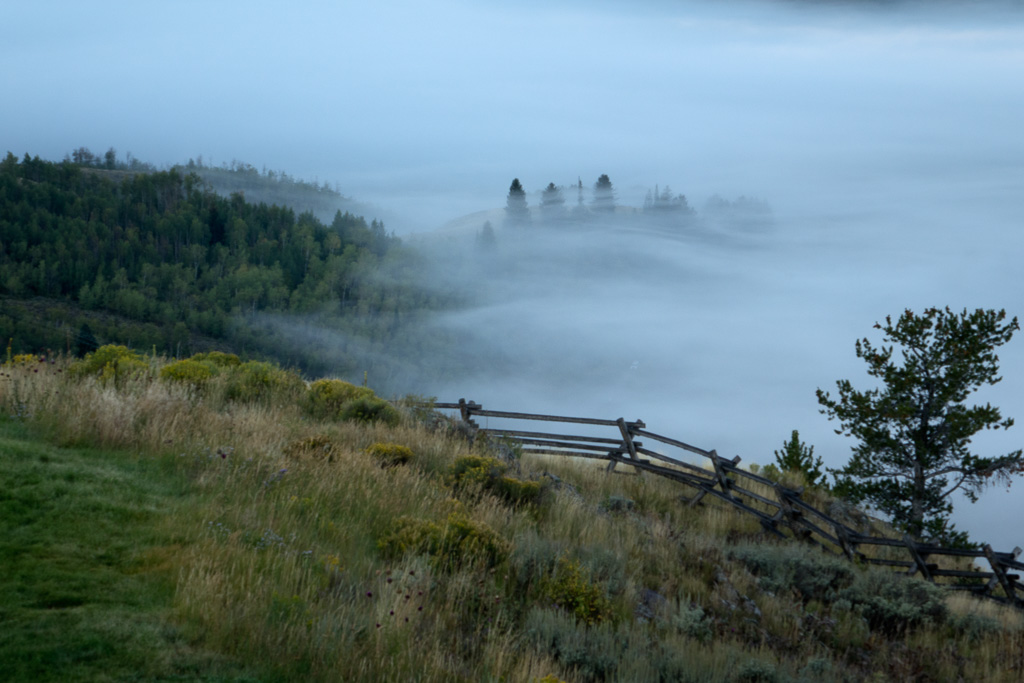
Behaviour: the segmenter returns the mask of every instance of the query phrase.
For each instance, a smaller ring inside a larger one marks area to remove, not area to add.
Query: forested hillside
[[[388,343],[411,317],[446,303],[416,287],[411,280],[418,267],[417,257],[378,222],[338,211],[328,226],[310,212],[298,213],[286,206],[249,203],[240,192],[225,198],[213,192],[196,174],[179,171],[127,172],[82,160],[57,163],[8,153],[0,165],[0,327],[18,352],[58,349],[79,353],[108,340],[183,356],[210,346],[206,339],[245,354],[267,355],[314,372],[360,372],[373,369],[383,376],[395,371],[372,366],[366,350]],[[294,334],[301,322],[339,333],[316,343],[332,347],[326,358],[305,350]],[[282,327],[272,314],[305,315]]]

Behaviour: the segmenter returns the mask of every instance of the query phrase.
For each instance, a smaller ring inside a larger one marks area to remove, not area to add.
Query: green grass
[[[176,577],[174,558],[182,540],[171,537],[166,519],[183,505],[190,484],[158,459],[137,457],[125,452],[79,448],[60,448],[40,442],[23,424],[9,420],[0,421],[0,581],[0,679],[15,681],[219,680],[259,680],[237,663],[190,647],[188,635],[171,620]]]

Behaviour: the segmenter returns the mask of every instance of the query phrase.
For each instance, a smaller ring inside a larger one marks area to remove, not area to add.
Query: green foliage
[[[380,463],[382,467],[390,467],[407,464],[414,458],[414,452],[408,447],[400,444],[384,442],[375,442],[365,449],[368,454]]]
[[[982,429],[1010,428],[1014,420],[1002,418],[999,409],[989,405],[966,406],[969,395],[981,387],[999,382],[996,348],[1009,341],[1019,326],[1016,318],[1005,324],[1006,312],[979,309],[971,313],[931,308],[919,316],[907,309],[894,324],[889,316],[884,326],[876,324],[891,345],[876,347],[867,339],[856,341],[856,354],[868,364],[868,374],[881,381],[883,387],[865,391],[855,390],[847,379],[838,381],[838,400],[818,388],[817,395],[825,415],[842,423],[840,432],[857,440],[850,463],[834,472],[837,492],[856,503],[865,502],[890,516],[896,526],[916,536],[948,542],[967,543],[966,532],[956,532],[949,520],[952,510],[950,494],[960,490],[973,502],[985,487],[996,482],[1008,484],[1023,471],[1022,450],[993,457],[976,456],[967,449],[973,436]],[[901,346],[902,363],[893,359],[895,345]]]
[[[348,382],[336,379],[321,379],[311,383],[304,400],[304,408],[310,416],[322,419],[338,418],[349,402],[364,397],[373,397],[375,392],[365,387],[359,387]]]
[[[332,462],[340,452],[340,447],[334,439],[327,435],[320,434],[295,441],[287,445],[283,450],[285,455],[294,459],[310,458]]]
[[[626,644],[620,634],[608,623],[591,626],[564,612],[535,607],[526,615],[525,628],[528,643],[540,654],[553,658],[561,665],[571,670],[583,681],[602,681],[611,679],[619,666]]]
[[[554,604],[572,614],[575,618],[588,625],[597,624],[610,619],[613,614],[611,601],[601,586],[592,582],[585,569],[577,561],[561,558],[553,576],[545,585],[544,593]]]
[[[368,369],[386,376],[401,363],[360,349],[385,344],[396,350],[392,358],[431,342],[420,335],[413,341],[403,332],[415,313],[444,305],[450,297],[424,291],[415,284],[420,258],[375,221],[331,209],[327,222],[279,203],[301,185],[281,174],[257,177],[263,191],[278,186],[286,191],[251,194],[269,201],[246,201],[242,195],[220,196],[206,188],[187,168],[157,172],[135,162],[124,170],[106,171],[88,161],[97,157],[83,152],[78,163],[9,158],[0,165],[0,295],[0,326],[23,352],[69,347],[80,355],[111,339],[140,349],[156,345],[159,351],[183,358],[201,338],[304,369],[311,374]],[[327,327],[361,343],[341,344],[328,361],[320,348],[295,337],[295,325],[276,325],[268,314],[316,313],[319,328]],[[62,307],[58,314],[38,310],[40,299]],[[334,202],[338,193],[314,191]]]
[[[371,422],[379,422],[391,426],[397,425],[401,419],[400,413],[387,401],[375,396],[361,396],[347,403],[341,411],[340,418],[346,421]]]
[[[159,373],[159,377],[164,380],[190,385],[198,388],[204,386],[218,371],[210,364],[191,359],[185,359],[176,361],[164,366]]]
[[[230,400],[241,402],[267,401],[273,396],[284,398],[298,396],[304,387],[304,382],[296,374],[284,370],[269,362],[249,361],[232,368],[228,376],[225,395]]]
[[[759,577],[760,585],[765,591],[778,592],[796,591],[806,603],[812,600],[827,601],[835,600],[840,591],[854,583],[855,569],[846,559],[818,552],[805,546],[793,545],[758,545],[739,546],[730,550],[730,556],[740,561]]]
[[[378,542],[378,547],[385,558],[396,559],[408,554],[424,553],[430,555],[439,568],[450,570],[480,564],[490,567],[504,561],[508,556],[510,544],[486,524],[472,520],[461,512],[452,512],[444,524],[439,524],[433,521],[404,517],[395,520],[388,531]]]
[[[241,361],[236,354],[227,353],[219,351],[211,351],[204,353],[198,353],[192,356],[190,360],[206,364],[212,367],[221,368],[233,368],[241,365]]]
[[[762,683],[775,683],[780,680],[777,673],[776,668],[772,663],[757,659],[750,659],[743,663],[738,669],[734,680],[739,682]]]
[[[124,346],[118,345],[107,345],[99,347],[95,352],[86,355],[85,358],[72,364],[68,370],[75,376],[94,376],[105,382],[111,381],[119,383],[131,377],[137,376],[149,371],[149,365],[142,356]]]
[[[813,457],[814,446],[808,447],[800,441],[798,430],[793,430],[790,440],[784,443],[781,451],[775,450],[774,454],[777,466],[783,471],[801,472],[807,483],[812,486],[824,484],[824,475],[822,469],[822,459]]]
[[[698,604],[680,604],[679,608],[671,618],[671,623],[678,632],[702,642],[708,642],[712,636],[712,631],[705,612]]]
[[[889,634],[900,633],[911,627],[927,624],[941,624],[948,614],[942,589],[928,582],[882,570],[857,572],[853,583],[839,593],[839,600],[847,602],[865,618],[871,628]]]
[[[506,474],[509,468],[507,464],[495,458],[477,455],[467,455],[455,459],[449,470],[448,481],[457,489],[474,484],[514,505],[525,504],[534,504],[539,502],[543,489],[540,483],[514,478]]]

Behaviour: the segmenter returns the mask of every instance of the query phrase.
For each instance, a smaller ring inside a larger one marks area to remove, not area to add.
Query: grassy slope
[[[767,546],[756,522],[712,502],[694,509],[679,504],[676,485],[654,477],[617,477],[550,459],[516,463],[508,474],[548,483],[539,500],[524,505],[480,477],[474,485],[453,486],[452,464],[481,448],[409,418],[395,426],[318,419],[303,409],[305,389],[282,383],[282,392],[248,404],[226,399],[229,382],[197,391],[158,380],[154,367],[117,383],[69,379],[58,363],[0,367],[0,410],[7,418],[0,425],[0,669],[18,680],[180,680],[532,681],[550,674],[567,681],[1016,680],[1024,663],[1021,615],[962,596],[949,600],[919,580],[905,581],[883,571],[866,572],[802,546]],[[366,448],[384,440],[409,446],[415,458],[405,467],[381,467]],[[431,528],[467,534],[468,543],[422,543]]]
[[[247,680],[247,669],[220,656],[189,647],[180,628],[169,619],[175,590],[174,556],[180,549],[167,522],[186,500],[187,480],[159,462],[122,451],[58,447],[43,443],[20,422],[0,420],[0,567],[0,670],[6,680],[47,681],[129,680]]]

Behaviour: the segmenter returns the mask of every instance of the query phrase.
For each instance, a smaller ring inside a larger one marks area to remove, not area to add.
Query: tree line
[[[178,170],[111,173],[106,162],[78,153],[58,164],[27,155],[20,160],[9,152],[0,166],[0,325],[20,353],[69,347],[68,319],[94,321],[93,327],[120,338],[99,340],[124,342],[126,337],[174,354],[190,354],[198,336],[225,341],[238,350],[271,351],[272,338],[244,322],[259,313],[315,314],[319,321],[373,344],[390,339],[406,318],[446,305],[442,295],[423,291],[413,281],[418,257],[378,221],[338,211],[327,225],[312,214],[273,204],[248,202],[240,192],[224,198],[211,190],[197,175]],[[64,314],[62,326],[41,321],[24,302],[39,298],[74,307],[75,315]],[[313,360],[294,353],[286,359],[302,365]]]

